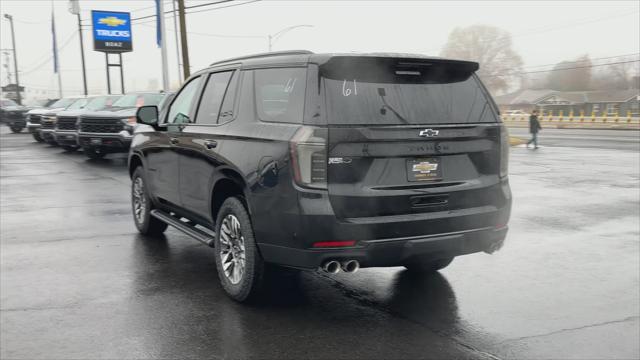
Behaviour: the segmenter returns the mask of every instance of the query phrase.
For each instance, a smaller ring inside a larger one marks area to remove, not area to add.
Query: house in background
[[[547,89],[540,90],[521,90],[516,92],[495,97],[495,101],[503,112],[510,110],[521,110],[528,113],[536,109],[545,114],[559,115],[561,113],[566,116],[572,112],[576,116],[582,113],[586,116],[593,114],[597,116],[626,116],[630,113],[632,117],[640,117],[640,91],[636,89],[600,91],[558,91]]]

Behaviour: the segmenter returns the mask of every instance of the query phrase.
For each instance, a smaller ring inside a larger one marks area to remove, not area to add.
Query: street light
[[[294,29],[304,27],[313,27],[313,25],[295,25],[283,29],[273,34],[269,35],[268,36],[268,49],[270,53],[272,50],[272,46],[274,42],[288,32]]]
[[[8,14],[4,14],[4,17],[9,20],[11,29],[12,42],[14,61],[14,66],[16,85],[16,102],[21,105],[21,101],[22,99],[20,91],[19,80],[18,68],[16,46],[15,40],[13,20],[12,16]]]

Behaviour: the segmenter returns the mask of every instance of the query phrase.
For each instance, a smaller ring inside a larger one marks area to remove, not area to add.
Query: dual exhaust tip
[[[322,270],[328,273],[335,274],[343,270],[345,273],[355,273],[360,267],[360,263],[356,260],[348,260],[340,262],[336,260],[331,260],[326,262],[322,266]]]

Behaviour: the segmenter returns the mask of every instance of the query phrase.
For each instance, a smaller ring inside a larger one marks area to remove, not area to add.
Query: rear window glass
[[[323,77],[328,121],[333,124],[358,125],[379,125],[432,124],[496,122],[496,117],[492,113],[492,108],[482,86],[473,74],[472,70],[439,64],[433,66],[418,64],[403,67],[399,67],[394,64],[374,65],[370,63],[357,67],[330,69]]]
[[[302,123],[304,106],[306,75],[306,68],[278,68],[276,69],[266,69],[254,70],[254,79],[255,101],[258,116],[261,120],[269,122],[296,123]]]

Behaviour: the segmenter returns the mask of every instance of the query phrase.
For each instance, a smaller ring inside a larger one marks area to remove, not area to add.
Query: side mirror
[[[159,116],[157,106],[143,106],[138,108],[136,115],[137,121],[140,123],[152,126],[158,126],[158,120]]]

